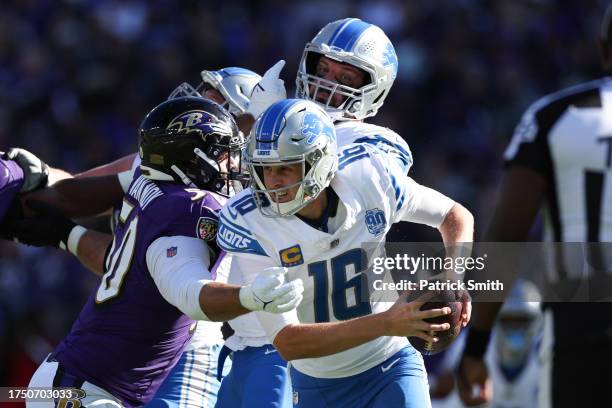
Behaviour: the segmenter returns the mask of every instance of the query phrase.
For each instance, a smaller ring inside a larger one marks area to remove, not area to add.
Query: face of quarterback
[[[317,64],[316,71],[316,76],[331,82],[336,83],[358,89],[364,86],[366,74],[365,72],[351,65],[335,61],[322,55]],[[319,89],[315,98],[318,102],[327,103],[330,92],[324,89]],[[343,103],[346,97],[338,94],[333,94],[330,106],[337,107]],[[315,90],[315,85],[309,85],[309,91],[311,95]]]
[[[302,163],[297,164],[269,166],[263,167],[263,179],[266,189],[281,189],[293,185],[292,187],[277,193],[270,194],[272,201],[280,203],[287,202],[295,198],[299,187],[298,183],[302,180]]]

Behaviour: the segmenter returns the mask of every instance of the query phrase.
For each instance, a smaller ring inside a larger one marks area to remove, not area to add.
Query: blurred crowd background
[[[197,1],[143,0],[3,0],[0,9],[0,151],[15,145],[29,149],[51,165],[76,173],[136,151],[136,129],[146,113],[169,94],[176,85],[186,80],[197,85],[200,71],[238,65],[262,73],[280,58],[288,62],[281,75],[285,81],[289,96],[293,96],[295,75],[304,45],[326,23],[344,17],[358,17],[381,26],[394,43],[399,58],[399,73],[394,87],[374,122],[394,129],[409,142],[415,158],[412,177],[464,203],[476,216],[478,237],[489,221],[501,170],[501,155],[522,112],[537,98],[558,89],[601,76],[597,44],[599,25],[608,1],[590,0],[410,0],[357,1],[339,0]],[[0,245],[0,385],[25,385],[40,361],[66,333],[97,280],[76,262],[61,251],[21,247],[4,241]],[[415,241],[436,238],[429,231],[417,229],[399,234],[405,239]]]

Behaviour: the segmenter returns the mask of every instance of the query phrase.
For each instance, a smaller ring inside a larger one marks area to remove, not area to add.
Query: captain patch
[[[296,245],[294,246],[280,250],[279,252],[282,266],[287,267],[291,267],[301,265],[304,261],[300,246]]]

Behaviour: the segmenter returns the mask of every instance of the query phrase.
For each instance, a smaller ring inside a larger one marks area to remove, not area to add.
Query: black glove
[[[67,244],[70,233],[77,224],[54,209],[46,204],[37,201],[29,200],[26,205],[39,213],[34,217],[21,220],[14,220],[5,222],[2,227],[2,235],[6,238],[14,240],[18,242],[33,246],[51,246],[66,249]]]
[[[49,175],[49,166],[32,153],[24,149],[18,148],[11,148],[6,152],[5,157],[16,162],[20,166],[24,173],[24,182],[21,191],[23,193],[46,187],[48,183]]]

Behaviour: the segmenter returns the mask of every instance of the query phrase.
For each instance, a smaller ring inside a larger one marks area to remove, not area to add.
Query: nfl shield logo
[[[386,227],[386,220],[385,215],[383,211],[377,208],[366,211],[365,220],[366,225],[369,232],[375,236],[378,236],[383,233]]]
[[[167,258],[169,258],[174,257],[177,253],[177,248],[176,246],[172,246],[174,247],[167,248],[167,255],[166,253]]]

